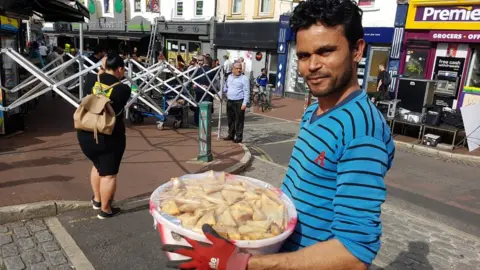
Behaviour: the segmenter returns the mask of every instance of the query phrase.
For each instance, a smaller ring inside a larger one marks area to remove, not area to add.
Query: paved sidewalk
[[[31,220],[33,221],[12,223],[0,225],[0,269],[13,270],[21,270],[25,269],[32,270],[67,270],[73,268],[71,263],[47,226],[42,220]]]
[[[71,200],[88,201],[91,197],[89,176],[92,165],[83,155],[78,145],[72,118],[74,108],[61,99],[44,96],[36,110],[29,115],[26,121],[28,125],[26,132],[9,138],[0,138],[0,207],[49,200]],[[126,199],[138,195],[149,194],[156,188],[173,177],[213,169],[219,172],[239,163],[246,153],[241,145],[212,139],[213,162],[209,164],[202,164],[195,161],[198,154],[198,129],[171,129],[167,122],[165,130],[160,131],[156,129],[154,119],[147,119],[144,125],[127,127],[127,146],[119,173],[116,200]]]
[[[389,197],[382,210],[383,231],[382,242],[382,247],[371,269],[401,270],[414,269],[420,270],[427,269],[433,269],[476,270],[480,264],[480,238],[467,234],[450,227],[439,224],[427,218],[423,217],[421,213],[414,212],[403,209],[392,202]],[[265,180],[278,187],[282,183],[286,171],[285,167],[276,164],[263,161],[255,158],[251,167],[243,175]]]

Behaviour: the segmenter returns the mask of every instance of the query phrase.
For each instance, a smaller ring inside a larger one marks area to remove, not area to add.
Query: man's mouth
[[[327,76],[311,76],[310,78],[309,76],[307,80],[313,84],[317,84],[321,82],[323,80],[327,78]]]

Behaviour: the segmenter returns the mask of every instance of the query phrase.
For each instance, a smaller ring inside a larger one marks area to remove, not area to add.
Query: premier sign
[[[436,21],[447,22],[449,21],[454,22],[480,22],[480,6],[455,6],[451,7],[447,6],[436,6],[434,7],[421,7],[417,8],[417,12],[415,17],[415,21],[432,22],[438,22]]]
[[[407,16],[406,29],[423,29],[428,30],[432,29],[439,30],[467,30],[480,29],[480,0],[476,1],[469,1],[469,5],[462,5],[457,1],[450,0],[432,1],[412,0],[410,3]]]

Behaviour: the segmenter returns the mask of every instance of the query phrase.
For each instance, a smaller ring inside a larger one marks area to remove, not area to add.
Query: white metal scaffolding
[[[191,68],[185,71],[181,71],[165,61],[159,62],[147,68],[131,58],[125,60],[126,74],[122,82],[136,88],[126,106],[127,118],[130,106],[139,101],[159,115],[161,126],[175,103],[180,99],[190,106],[196,107],[209,96],[220,101],[218,129],[218,137],[220,137],[222,107],[223,71],[220,66],[209,70],[199,67]],[[36,66],[13,49],[1,49],[0,53],[9,57],[32,75],[11,90],[0,86],[6,93],[13,93],[23,90],[24,94],[6,107],[0,106],[0,111],[10,111],[48,92],[53,91],[77,108],[87,89],[83,89],[84,78],[88,73],[97,74],[101,63],[94,63],[82,54],[82,48],[77,56],[65,54],[71,59],[52,69],[54,62],[60,61],[63,55],[59,57],[41,69]],[[172,98],[162,106],[150,97],[151,91],[155,91],[166,100],[168,96]],[[78,66],[78,72],[58,81],[58,74],[64,72],[68,68]],[[201,97],[195,97],[190,90],[194,84],[197,94],[202,93]],[[202,85],[196,81],[205,77],[209,83]],[[78,87],[78,97],[70,92]],[[166,74],[171,78],[165,80]],[[27,91],[32,85],[36,85]]]

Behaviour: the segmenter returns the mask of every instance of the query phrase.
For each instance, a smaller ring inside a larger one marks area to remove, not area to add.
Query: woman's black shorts
[[[92,161],[100,176],[110,176],[118,174],[120,165],[126,146],[126,138],[125,134],[112,136],[100,134],[98,134],[98,145],[94,138],[93,133],[84,131],[78,131],[77,134],[78,140],[83,153],[88,159]]]

